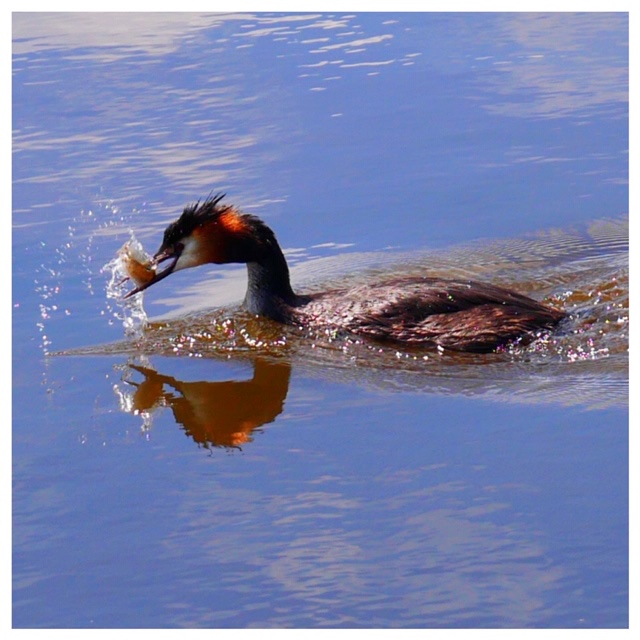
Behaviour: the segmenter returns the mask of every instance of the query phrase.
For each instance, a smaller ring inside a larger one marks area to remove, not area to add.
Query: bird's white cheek
[[[174,271],[195,267],[203,264],[202,256],[198,250],[197,242],[192,239],[188,239],[183,242],[184,248],[176,264]]]

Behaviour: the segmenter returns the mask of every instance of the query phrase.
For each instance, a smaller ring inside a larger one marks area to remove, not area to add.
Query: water
[[[628,623],[628,28],[625,14],[13,14],[13,627],[625,627]],[[238,308],[247,275],[239,265],[178,272],[124,306],[115,280],[117,250],[135,237],[149,253],[157,250],[164,229],[188,203],[217,192],[272,225],[290,261],[295,288],[311,290],[421,272],[501,283],[564,308],[571,314],[561,330],[530,345],[484,356],[450,355],[375,345],[343,336],[306,333],[249,317]]]

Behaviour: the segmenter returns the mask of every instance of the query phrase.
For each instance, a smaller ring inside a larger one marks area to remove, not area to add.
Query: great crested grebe
[[[261,219],[220,202],[225,195],[218,195],[186,207],[180,217],[166,228],[161,246],[150,263],[153,268],[168,260],[168,266],[160,272],[150,271],[148,279],[124,296],[129,297],[162,280],[174,272],[208,263],[247,263],[248,285],[243,307],[251,313],[292,325],[331,328],[370,338],[413,345],[435,346],[456,351],[490,352],[515,340],[527,342],[535,338],[537,332],[554,327],[566,314],[518,293],[493,285],[464,280],[450,280],[431,277],[406,277],[375,284],[308,295],[297,295],[292,289],[286,260],[273,232]]]

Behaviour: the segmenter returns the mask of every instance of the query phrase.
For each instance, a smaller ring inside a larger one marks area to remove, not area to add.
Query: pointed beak
[[[161,250],[156,253],[151,262],[152,265],[157,265],[170,259],[171,261],[168,266],[161,271],[157,272],[149,281],[138,286],[126,294],[124,300],[146,289],[152,285],[162,280],[171,274],[175,268],[182,251],[182,246],[179,244],[169,249]]]

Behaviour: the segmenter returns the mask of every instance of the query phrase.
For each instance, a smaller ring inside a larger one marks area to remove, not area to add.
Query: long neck
[[[289,272],[286,260],[274,236],[263,248],[260,256],[251,261],[247,262],[248,278],[247,292],[244,301],[244,307],[251,313],[269,317],[279,321],[284,321],[282,305],[293,306],[298,302],[298,298],[291,288]]]

